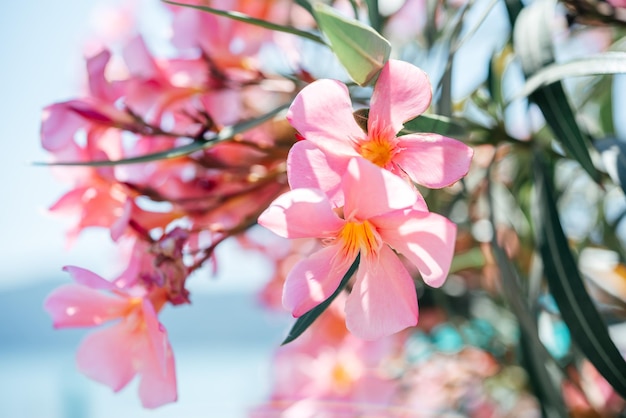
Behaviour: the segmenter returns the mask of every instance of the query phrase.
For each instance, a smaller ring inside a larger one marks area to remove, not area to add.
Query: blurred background
[[[196,276],[191,285],[192,305],[176,309],[166,309],[161,317],[170,335],[176,358],[179,387],[179,402],[153,411],[143,409],[136,394],[136,381],[114,396],[108,388],[84,377],[77,371],[74,361],[75,350],[87,330],[54,331],[50,319],[42,308],[43,300],[52,289],[71,280],[61,269],[63,265],[79,265],[110,278],[123,266],[117,265],[114,249],[105,231],[86,231],[70,249],[65,242],[66,220],[50,217],[45,211],[67,188],[54,177],[48,168],[32,166],[32,161],[44,161],[46,157],[39,144],[39,129],[42,107],[76,96],[84,76],[83,52],[94,36],[106,36],[107,24],[117,17],[111,14],[113,1],[62,0],[53,2],[38,0],[27,2],[0,2],[0,54],[3,63],[0,67],[0,136],[4,151],[0,158],[1,194],[0,239],[0,418],[109,417],[166,417],[245,416],[249,407],[262,402],[269,392],[271,353],[283,338],[290,322],[288,318],[275,316],[259,308],[254,291],[267,279],[269,267],[255,254],[233,253],[233,246],[224,246],[219,278]],[[142,1],[143,18],[157,23],[146,28],[157,31],[168,26],[158,24],[160,7],[157,1]],[[166,39],[168,33],[151,33],[152,40]]]

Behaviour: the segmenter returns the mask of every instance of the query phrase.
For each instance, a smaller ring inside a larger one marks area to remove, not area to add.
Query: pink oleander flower
[[[340,183],[345,200],[342,217],[334,211],[331,202],[322,190],[305,188],[291,190],[278,198],[259,216],[258,223],[286,238],[321,238],[327,243],[325,247],[295,265],[286,279],[283,294],[283,304],[297,318],[328,298],[338,287],[342,278],[360,253],[360,263],[354,284],[345,304],[347,328],[354,334],[365,339],[377,339],[416,324],[418,319],[418,304],[413,280],[394,251],[401,253],[417,267],[426,283],[436,287],[443,283],[448,273],[455,244],[456,226],[444,217],[427,211],[423,202],[419,200],[412,187],[398,177],[360,158],[352,158]]]
[[[439,188],[447,186],[458,180],[468,172],[473,152],[471,148],[454,139],[431,133],[410,134],[397,136],[403,127],[403,123],[422,114],[430,105],[432,93],[427,75],[420,69],[406,62],[389,60],[381,71],[372,95],[366,133],[357,123],[353,115],[352,104],[347,87],[339,81],[324,79],[310,84],[299,93],[290,107],[287,118],[305,140],[297,142],[291,149],[288,159],[288,169],[289,181],[292,188],[310,187],[324,190],[339,207],[343,204],[340,181],[351,158],[360,156],[387,170],[430,188]]]
[[[96,326],[108,321],[119,320],[116,324],[89,334],[82,342],[77,351],[77,364],[80,371],[90,378],[106,385],[117,392],[128,384],[136,374],[140,374],[139,395],[144,408],[154,408],[177,400],[177,392],[174,357],[168,339],[166,329],[158,322],[157,313],[166,301],[166,293],[157,287],[151,292],[142,287],[122,288],[85,269],[68,266],[63,269],[72,275],[76,283],[64,285],[52,292],[45,301],[44,307],[53,319],[55,328]]]

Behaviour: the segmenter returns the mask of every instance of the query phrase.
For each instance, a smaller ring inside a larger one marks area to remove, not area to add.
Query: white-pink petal
[[[133,333],[132,325],[124,321],[110,327],[99,330],[87,335],[78,348],[76,360],[79,370],[88,377],[108,386],[114,391],[118,391],[122,388],[137,374],[133,364],[134,351],[137,344],[137,334]]]
[[[402,150],[394,156],[394,161],[415,182],[430,188],[442,188],[450,185],[466,175],[469,169],[473,154],[473,149],[457,140],[436,134],[412,134],[399,137],[398,148]]]
[[[55,289],[46,299],[44,303],[44,308],[51,317],[55,328],[94,326],[123,315],[128,305],[128,299],[123,297],[109,294],[105,294],[93,289],[83,286],[75,284],[67,284]]]
[[[352,147],[350,140],[364,138],[365,134],[356,122],[353,116],[352,104],[347,87],[339,81],[327,79],[323,79],[314,82],[304,88],[295,98],[287,114],[287,119],[291,124],[302,136],[308,140],[314,141],[316,145],[342,153],[348,152]]]
[[[143,308],[149,336],[146,340],[146,345],[141,351],[141,357],[138,361],[140,378],[139,389],[139,396],[145,408],[155,408],[167,403],[177,401],[177,383],[174,356],[165,329],[157,320],[156,315],[149,302],[145,301]]]
[[[292,190],[278,197],[258,218],[258,223],[284,238],[323,238],[334,237],[342,227],[344,223],[331,208],[331,204],[325,194],[321,190],[301,188]]]
[[[142,311],[148,337],[148,340],[150,344],[161,373],[165,374],[167,357],[166,355],[169,344],[166,329],[158,320],[157,315],[152,304],[148,299],[144,298],[142,301]]]
[[[378,339],[417,324],[418,318],[418,309],[417,296],[412,278],[393,251],[386,245],[380,250],[378,259],[362,258],[357,274],[357,279],[346,302],[346,325],[349,331],[360,338],[368,340]]]
[[[391,211],[410,207],[416,203],[417,199],[416,191],[404,180],[388,171],[381,168],[362,158],[353,158],[348,165],[347,171],[342,180],[342,186],[345,198],[344,217],[348,219],[366,220],[372,217]]]
[[[429,107],[432,96],[431,86],[427,75],[419,68],[407,62],[396,60],[389,60],[383,68],[375,85],[370,104],[368,124],[368,132],[370,136],[388,132],[394,135],[402,129],[403,123],[420,115]]]
[[[298,262],[288,274],[283,289],[283,304],[286,309],[290,310],[295,317],[301,316],[331,296],[338,287],[343,277],[354,260],[339,257],[339,249],[337,245],[332,245],[318,251],[307,258]]]
[[[456,225],[443,216],[429,212],[407,211],[403,213],[392,213],[370,220],[376,227],[382,239],[397,251],[403,255],[417,267],[425,283],[432,287],[438,287],[442,285],[447,277],[454,252],[456,236]]]
[[[301,188],[314,188],[323,190],[327,195],[334,207],[341,207],[344,203],[343,191],[341,187],[342,178],[346,170],[350,157],[349,155],[336,154],[327,150],[323,150],[310,141],[306,140],[302,140],[293,145],[288,155],[287,164],[288,181],[292,189]],[[352,155],[356,155],[355,151]]]
[[[80,267],[72,266],[64,266],[63,270],[71,275],[75,282],[82,285],[93,289],[108,290],[116,290],[117,288],[115,284],[88,270]]]

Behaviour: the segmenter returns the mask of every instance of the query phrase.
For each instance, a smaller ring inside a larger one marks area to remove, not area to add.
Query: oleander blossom
[[[163,289],[155,288],[151,291],[143,287],[120,288],[115,282],[110,282],[87,270],[77,267],[67,266],[63,269],[72,275],[76,283],[64,285],[53,291],[46,299],[44,307],[52,318],[55,328],[96,326],[109,321],[117,321],[116,323],[87,335],[78,348],[76,360],[79,370],[90,378],[106,385],[116,392],[122,389],[139,373],[139,396],[144,407],[155,408],[177,400],[177,388],[174,359],[165,328],[158,320],[157,313],[166,302],[167,296]]]
[[[345,197],[343,216],[339,216],[323,190],[307,188],[294,189],[277,198],[258,219],[259,224],[286,238],[321,238],[326,246],[295,265],[286,278],[283,293],[283,304],[295,317],[299,317],[325,300],[337,289],[343,277],[360,253],[360,262],[354,283],[345,304],[346,326],[355,336],[370,340],[389,335],[416,324],[418,320],[417,296],[412,278],[394,251],[401,253],[418,268],[424,281],[431,286],[438,287],[443,283],[448,273],[455,245],[456,226],[446,218],[428,211],[411,186],[401,179],[361,158],[352,158],[341,181],[342,192]]]
[[[291,188],[309,187],[323,189],[339,207],[343,204],[340,181],[351,158],[360,156],[385,169],[429,188],[442,188],[450,185],[467,174],[473,153],[471,148],[457,140],[432,133],[407,134],[398,136],[405,122],[419,116],[429,107],[432,96],[430,83],[427,76],[421,69],[403,61],[389,60],[382,69],[372,94],[366,132],[356,122],[348,89],[342,82],[328,79],[319,80],[305,87],[295,98],[287,114],[287,119],[305,140],[300,141],[293,146],[288,157],[288,175]]]

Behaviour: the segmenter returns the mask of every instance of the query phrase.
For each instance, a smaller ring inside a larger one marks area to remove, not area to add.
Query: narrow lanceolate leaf
[[[295,0],[295,3],[300,6],[306,10],[312,15],[313,15],[313,9],[311,3],[307,0]]]
[[[271,22],[253,17],[240,12],[221,10],[205,6],[182,3],[166,0],[161,0],[165,3],[183,7],[192,8],[220,16],[243,22],[271,30],[288,33],[320,43],[325,44],[324,40],[316,34],[298,29],[290,26],[276,24]]]
[[[526,97],[530,95],[539,89],[564,79],[572,77],[615,74],[626,73],[626,52],[607,52],[601,54],[560,64],[553,63],[535,72],[526,82],[521,91],[514,95],[511,101]]]
[[[467,135],[469,128],[465,121],[435,114],[423,114],[404,123],[403,128],[398,135],[403,135],[417,133],[433,133],[458,138]],[[353,115],[357,123],[365,131],[367,131],[369,109],[365,108],[354,111]]]
[[[549,374],[549,369],[557,367],[554,360],[539,339],[537,324],[526,302],[521,284],[521,276],[517,269],[508,257],[494,234],[491,243],[492,251],[500,272],[505,300],[518,320],[521,330],[520,347],[527,370],[536,395],[541,402],[542,407],[547,417],[563,417],[568,415],[560,390],[560,381]],[[495,226],[495,198],[490,180],[488,187],[490,222]]]
[[[287,344],[293,341],[301,335],[328,307],[332,302],[343,290],[352,276],[356,271],[358,267],[360,259],[360,255],[359,254],[353,263],[342,279],[338,287],[332,295],[326,300],[297,319],[296,322],[290,330],[288,335],[281,345]]]
[[[557,81],[552,84],[538,88],[529,97],[532,102],[536,103],[541,110],[548,125],[567,153],[578,162],[594,181],[599,182],[601,176],[593,164],[589,151],[591,144],[590,138],[581,132],[570,104],[566,96],[561,83]],[[554,55],[551,29],[555,10],[555,0],[540,0],[521,10],[515,24],[513,36],[515,52],[519,57],[525,76],[531,77],[542,69],[554,62]]]
[[[382,22],[382,18],[379,12],[378,0],[366,0],[367,7],[368,11],[368,15],[371,26],[377,31],[381,31]]]
[[[168,150],[164,151],[131,158],[116,160],[61,162],[43,163],[39,162],[33,163],[37,165],[62,166],[111,166],[127,164],[134,164],[182,157],[190,154],[194,152],[209,148],[219,143],[230,139],[271,119],[287,108],[290,104],[285,104],[257,118],[252,119],[224,128],[218,134],[204,140],[195,141],[189,144]]]
[[[538,246],[543,260],[545,276],[552,294],[575,342],[595,367],[622,397],[626,397],[626,362],[610,337],[607,327],[597,310],[585,287],[563,231],[557,211],[551,171],[541,154],[537,153],[535,157],[535,172],[538,204],[535,219]]]
[[[457,138],[466,135],[468,132],[468,128],[462,120],[452,118],[440,115],[432,114],[424,114],[404,123],[403,129],[399,134],[414,133],[436,133],[441,135],[455,137]]]
[[[341,15],[333,8],[322,3],[315,3],[314,8],[314,13],[319,27],[328,40],[333,51],[352,79],[360,85],[366,85],[375,78],[389,58],[391,47],[390,43],[372,28],[354,19],[350,19]]]

